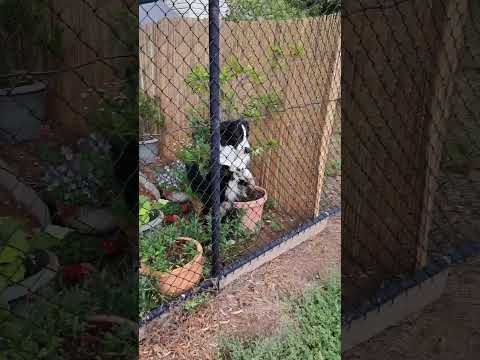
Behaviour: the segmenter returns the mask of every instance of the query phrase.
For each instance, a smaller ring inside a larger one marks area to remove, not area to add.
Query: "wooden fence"
[[[246,102],[252,94],[274,90],[284,101],[280,111],[272,113],[253,125],[252,137],[253,145],[271,139],[278,140],[280,145],[255,159],[253,163],[253,172],[259,184],[267,189],[270,197],[275,200],[282,210],[305,217],[312,217],[318,213],[323,176],[333,119],[337,115],[333,106],[339,98],[340,70],[340,18],[335,16],[285,21],[221,22],[221,66],[234,56],[241,63],[250,65],[267,80],[260,86],[252,86],[239,83],[234,87],[240,103]],[[151,96],[157,99],[166,117],[165,126],[157,132],[162,135],[162,156],[167,159],[173,159],[177,150],[190,142],[191,131],[186,108],[198,106],[200,100],[186,84],[185,79],[195,65],[208,65],[208,23],[204,20],[180,19],[166,19],[149,25],[140,31],[140,86]],[[270,66],[276,51],[281,51],[282,56],[277,67]]]
[[[362,281],[373,281],[369,286],[376,287],[383,280],[421,268],[426,264],[428,245],[428,231],[431,218],[445,120],[448,116],[459,51],[462,47],[462,32],[467,0],[442,1],[443,7],[436,1],[416,0],[400,4],[399,8],[372,10],[367,15],[353,15],[341,23],[345,41],[342,48],[342,86],[346,91],[341,96],[346,100],[342,104],[342,138],[346,151],[342,152],[344,182],[342,189],[342,250],[342,276],[354,278],[341,290],[345,298],[355,298],[350,291],[367,287]],[[361,272],[370,274],[362,279],[358,276]]]
[[[132,50],[121,37],[128,33],[119,26],[114,24],[114,17],[122,11],[138,11],[137,2],[130,0],[120,3],[116,0],[97,0],[66,2],[62,0],[50,0],[52,22],[62,30],[62,51],[60,55],[53,55],[46,51],[49,69],[61,69],[58,73],[48,76],[49,87],[48,100],[48,111],[50,124],[63,128],[63,133],[75,138],[89,132],[86,119],[88,113],[97,107],[100,97],[97,91],[109,92],[109,84],[124,78],[125,65],[134,58]],[[89,95],[88,99],[84,98],[85,93]]]

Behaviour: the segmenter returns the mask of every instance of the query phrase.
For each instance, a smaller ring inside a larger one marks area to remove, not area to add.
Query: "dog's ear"
[[[250,131],[250,123],[246,120],[242,119],[241,121],[240,119],[240,124],[244,126],[246,131],[247,138],[249,137]]]

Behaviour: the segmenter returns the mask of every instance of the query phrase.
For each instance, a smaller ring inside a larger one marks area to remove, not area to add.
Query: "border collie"
[[[241,197],[245,196],[249,187],[255,187],[255,182],[251,173],[248,168],[251,160],[250,154],[251,150],[250,144],[248,140],[250,130],[248,122],[244,120],[222,121],[220,127],[220,163],[221,167],[220,182],[220,191],[221,213],[222,217],[226,215],[233,216],[235,213],[232,203],[238,201]],[[200,172],[198,164],[187,164],[187,175],[193,191],[199,195],[199,198],[203,204],[203,215],[206,216],[213,206],[212,192],[212,175],[209,171],[204,178]]]

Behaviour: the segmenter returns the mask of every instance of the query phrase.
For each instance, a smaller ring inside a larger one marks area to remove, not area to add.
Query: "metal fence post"
[[[220,231],[220,161],[220,86],[219,82],[220,68],[220,44],[219,39],[220,37],[219,0],[209,0],[209,81],[210,97],[209,101],[210,109],[211,131],[211,171],[212,175],[211,180],[213,203],[211,217],[212,215],[212,274],[215,278],[219,273]]]

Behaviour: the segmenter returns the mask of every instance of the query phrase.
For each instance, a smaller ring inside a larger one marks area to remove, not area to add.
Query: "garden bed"
[[[0,217],[10,217],[23,222],[27,225],[27,228],[31,230],[35,228],[39,228],[40,224],[37,219],[30,214],[24,207],[18,204],[11,194],[4,189],[0,188]]]
[[[327,280],[332,273],[340,271],[340,215],[333,216],[321,236],[316,236],[265,265],[244,276],[230,284],[214,297],[207,294],[194,296],[178,307],[172,310],[165,319],[156,319],[145,325],[145,337],[140,344],[140,360],[163,358],[174,360],[190,359],[207,360],[214,359],[224,338],[234,338],[242,340],[248,340],[278,335],[288,317],[287,299],[293,296],[298,297],[307,289],[319,281]]]

